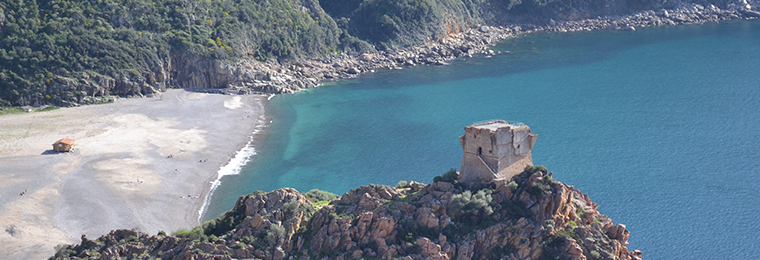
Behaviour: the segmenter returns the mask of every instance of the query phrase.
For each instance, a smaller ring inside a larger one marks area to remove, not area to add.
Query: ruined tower
[[[463,150],[463,156],[459,182],[468,182],[479,181],[488,182],[499,179],[507,179],[521,172],[528,165],[532,165],[531,151],[537,138],[536,134],[530,133],[530,127],[521,123],[511,123],[501,120],[475,124],[465,127],[465,134],[459,137]]]

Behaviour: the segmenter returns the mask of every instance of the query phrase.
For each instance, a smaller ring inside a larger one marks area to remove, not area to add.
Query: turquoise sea
[[[450,66],[424,66],[391,71],[385,70],[292,95],[277,95],[266,106],[271,123],[263,129],[262,140],[254,142],[256,153],[238,175],[223,177],[221,186],[215,191],[204,219],[210,219],[233,207],[238,197],[255,191],[292,187],[304,192],[317,188],[339,194],[369,183],[394,185],[401,179],[427,183],[450,168],[460,168],[462,152],[458,139],[466,125],[492,119],[519,121],[528,125],[539,135],[533,154],[534,163],[547,166],[555,178],[587,193],[599,206],[599,211],[631,230],[629,249],[642,249],[645,259],[757,259],[756,250],[760,244],[760,47],[760,21],[737,21],[714,24],[639,29],[635,32],[607,31],[531,35],[507,40],[493,49],[512,52],[487,58],[482,56],[453,61]]]

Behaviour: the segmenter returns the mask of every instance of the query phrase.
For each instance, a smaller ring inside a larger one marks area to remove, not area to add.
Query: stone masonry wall
[[[504,179],[509,178],[513,175],[521,172],[525,166],[532,165],[531,149],[535,143],[537,135],[530,133],[530,127],[523,125],[511,125],[504,121],[499,120],[486,123],[472,125],[465,128],[465,134],[459,138],[463,149],[463,159],[460,174],[460,181],[469,182],[480,180],[486,182],[496,179]]]

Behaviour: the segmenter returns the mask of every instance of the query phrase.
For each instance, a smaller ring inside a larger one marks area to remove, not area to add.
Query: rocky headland
[[[630,232],[625,225],[613,223],[611,219],[597,211],[597,205],[586,195],[568,185],[557,181],[541,166],[528,166],[523,172],[508,180],[495,181],[489,184],[457,184],[455,172],[451,171],[432,184],[400,183],[396,187],[373,185],[359,187],[340,197],[316,190],[303,194],[289,188],[240,196],[235,207],[218,218],[188,231],[179,231],[172,235],[150,235],[132,230],[117,230],[93,240],[83,236],[80,244],[59,247],[54,259],[331,259],[389,258],[406,259],[641,259],[642,251],[627,249]]]
[[[533,33],[548,32],[565,32],[603,30],[620,30],[631,31],[644,27],[712,23],[736,19],[752,20],[760,17],[760,12],[754,11],[751,5],[744,1],[721,9],[713,5],[683,4],[675,9],[655,11],[651,10],[623,16],[592,17],[586,12],[576,12],[558,16],[560,20],[549,19],[545,24],[515,24],[507,26],[476,25],[471,28],[454,27],[441,39],[430,39],[421,45],[350,55],[344,53],[339,56],[264,62],[248,59],[232,62],[173,56],[152,73],[143,77],[141,81],[134,81],[127,77],[113,78],[98,75],[86,76],[81,80],[62,78],[60,105],[69,106],[97,103],[114,99],[112,95],[133,97],[154,96],[167,89],[179,87],[198,92],[233,94],[272,94],[293,93],[301,90],[320,86],[320,82],[355,77],[360,74],[385,69],[400,69],[407,66],[428,65],[447,65],[450,60],[477,55],[497,55],[502,53],[493,51],[488,48],[507,38]]]

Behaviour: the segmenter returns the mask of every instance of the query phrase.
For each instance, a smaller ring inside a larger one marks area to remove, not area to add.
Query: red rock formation
[[[538,167],[528,167],[524,172],[507,181],[497,181],[481,191],[466,191],[461,184],[442,182],[426,185],[411,183],[402,188],[379,185],[362,186],[321,208],[315,208],[316,202],[293,189],[285,188],[266,193],[261,192],[241,197],[234,208],[215,221],[176,236],[151,236],[131,230],[116,230],[96,240],[83,239],[81,244],[64,248],[55,259],[67,259],[75,257],[90,259],[107,259],[138,256],[144,258],[154,257],[169,258],[176,256],[186,259],[232,259],[239,258],[288,259],[357,259],[363,257],[419,259],[511,259],[533,259],[562,256],[572,259],[641,259],[642,253],[638,250],[631,252],[627,249],[630,233],[623,224],[617,224],[596,210],[597,206],[588,196],[568,185],[557,182]],[[458,211],[452,210],[452,205],[464,201],[465,193],[471,194],[470,201]]]

